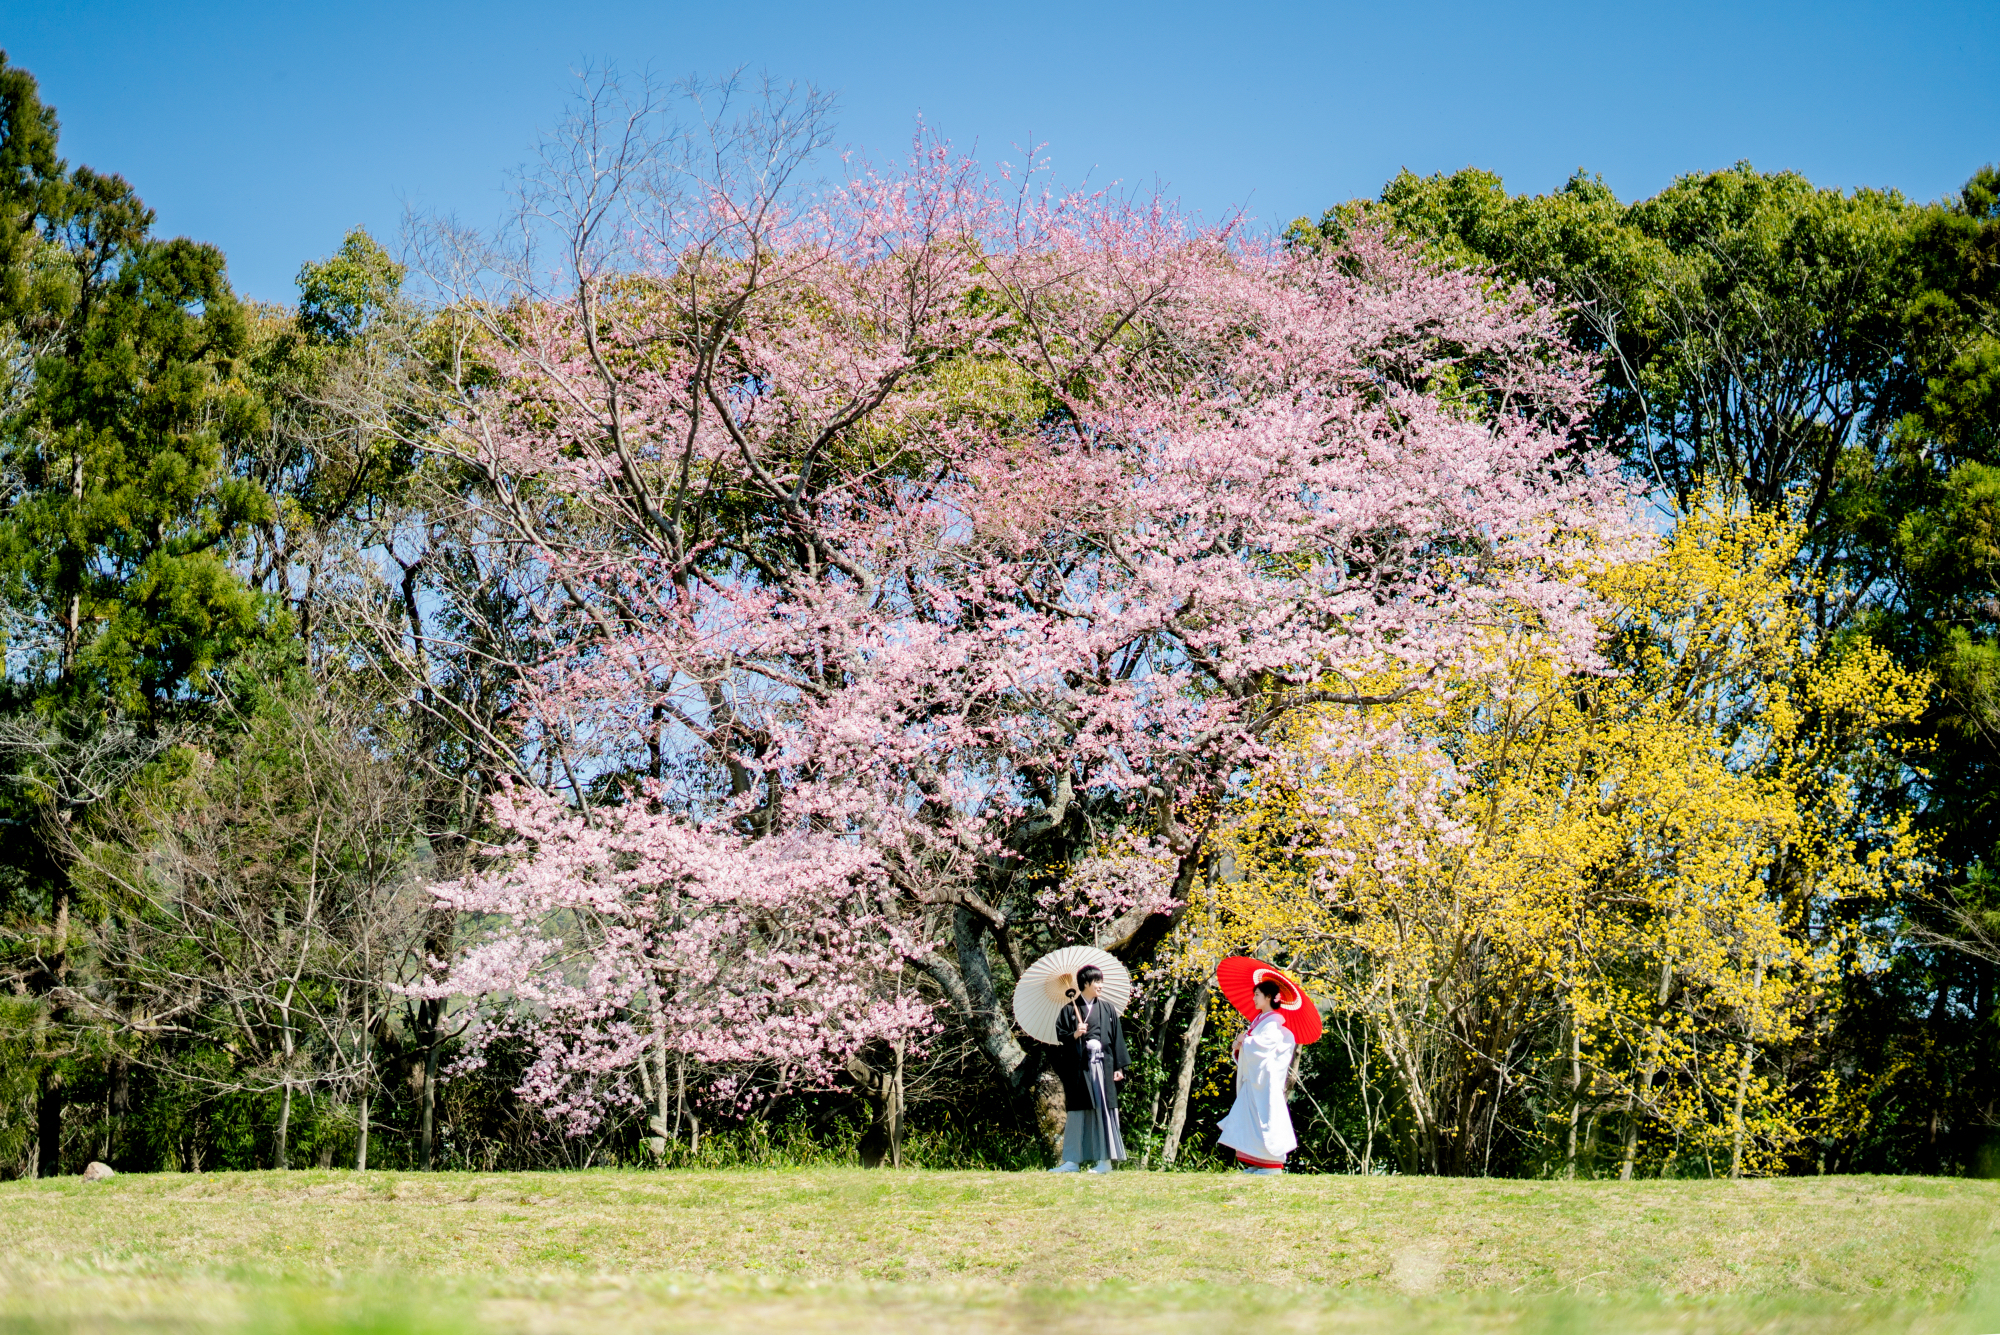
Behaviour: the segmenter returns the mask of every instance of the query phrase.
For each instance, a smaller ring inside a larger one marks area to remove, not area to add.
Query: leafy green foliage
[[[1574,338],[1602,358],[1607,382],[1599,426],[1624,452],[1635,473],[1683,510],[1708,487],[1723,487],[1767,507],[1798,493],[1814,526],[1829,508],[1845,451],[1879,454],[1913,390],[1899,337],[1909,235],[1924,211],[1892,192],[1824,190],[1795,173],[1761,173],[1741,163],[1724,171],[1682,177],[1653,198],[1623,205],[1599,179],[1580,172],[1547,196],[1509,196],[1497,176],[1474,169],[1422,179],[1405,171],[1386,186],[1379,201],[1353,202],[1291,227],[1293,244],[1317,244],[1366,219],[1379,219],[1430,242],[1441,260],[1487,267],[1511,281],[1545,284],[1571,306]]]
[[[1655,197],[1626,204],[1584,173],[1549,195],[1509,196],[1498,177],[1472,169],[1429,179],[1402,173],[1373,201],[1354,201],[1292,227],[1290,243],[1311,246],[1369,219],[1423,238],[1442,262],[1480,265],[1509,280],[1547,284],[1571,306],[1573,337],[1601,358],[1606,380],[1599,425],[1667,512],[1683,516],[1705,488],[1763,510],[1785,510],[1808,526],[1800,558],[1825,588],[1813,597],[1812,640],[1826,652],[1863,633],[1939,683],[1933,705],[1913,729],[1919,765],[1882,778],[1872,801],[1913,811],[1932,852],[1933,876],[1907,893],[1880,927],[1881,964],[1850,982],[1832,1062],[1874,1084],[1853,1141],[1823,1146],[1822,1161],[1969,1172],[2000,1125],[1993,968],[2000,962],[1992,821],[1999,795],[2000,696],[2000,304],[2000,172],[1981,168],[1955,198],[1923,206],[1890,192],[1819,189],[1799,175],[1737,167],[1678,179]]]
[[[61,283],[40,283],[34,308],[14,311],[17,335],[35,349],[25,401],[0,426],[0,463],[16,492],[0,525],[0,592],[26,632],[15,644],[8,685],[45,708],[82,709],[141,719],[154,729],[211,693],[215,668],[267,628],[257,598],[230,566],[231,544],[272,511],[269,495],[231,469],[232,454],[266,425],[266,409],[238,378],[248,333],[244,311],[228,286],[222,254],[211,245],[151,237],[153,216],[121,178],[80,168],[38,182],[33,197],[36,263]],[[28,115],[53,134],[53,116]]]

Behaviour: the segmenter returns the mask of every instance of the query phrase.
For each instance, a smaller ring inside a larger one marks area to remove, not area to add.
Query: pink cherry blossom
[[[1576,571],[1641,536],[1630,491],[1581,428],[1595,374],[1564,345],[1554,312],[1526,295],[1364,231],[1338,251],[1289,253],[1190,223],[1159,201],[1038,192],[925,142],[910,164],[791,207],[714,189],[670,220],[632,231],[621,268],[576,264],[568,293],[464,304],[488,377],[463,392],[441,449],[479,472],[494,523],[535,567],[552,644],[528,706],[574,772],[651,771],[627,798],[594,806],[515,790],[494,811],[517,841],[445,898],[494,924],[440,986],[482,1000],[485,1031],[530,1035],[537,1059],[523,1092],[578,1131],[684,1060],[731,1087],[827,1081],[862,1043],[917,1037],[932,1020],[907,965],[919,965],[1007,1070],[1010,1036],[969,974],[987,966],[941,948],[947,915],[979,911],[979,928],[1042,911],[1059,938],[1121,913],[1170,914],[1204,855],[1203,811],[1259,759],[1272,724],[1302,705],[1395,696],[1489,664],[1500,641],[1542,644],[1577,668],[1592,668],[1593,609]],[[1116,801],[1150,827],[1139,843],[1083,845],[1067,889],[1022,902],[1022,856],[1084,793]]]

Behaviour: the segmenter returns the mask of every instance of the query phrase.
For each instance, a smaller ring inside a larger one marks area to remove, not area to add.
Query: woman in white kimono
[[[1287,1081],[1297,1042],[1275,1007],[1281,993],[1278,983],[1267,978],[1257,984],[1252,996],[1258,1012],[1233,1048],[1238,1064],[1236,1095],[1233,1106],[1220,1125],[1220,1142],[1233,1149],[1243,1171],[1263,1175],[1281,1175],[1285,1157],[1298,1145],[1286,1103]]]

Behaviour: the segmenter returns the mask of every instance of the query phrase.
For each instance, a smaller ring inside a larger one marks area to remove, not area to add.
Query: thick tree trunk
[[[1036,1128],[1052,1156],[1060,1156],[1067,1120],[1066,1097],[1061,1078],[1055,1071],[1044,1067],[1036,1075],[1032,1092]]]
[[[440,1055],[438,1046],[434,1040],[426,1051],[421,1096],[421,1159],[423,1171],[435,1171],[437,1071]]]
[[[424,1052],[420,1094],[420,1156],[422,1171],[432,1171],[434,1167],[436,1078],[440,1057],[440,1036],[444,1003],[442,999],[426,999],[417,1006],[417,1040]]]
[[[966,908],[958,907],[953,918],[955,961],[935,952],[917,961],[942,989],[958,1014],[963,1018],[1002,1082],[1012,1093],[1028,1096],[1037,1128],[1053,1150],[1059,1150],[1066,1117],[1061,1079],[1048,1069],[1015,1037],[1010,1009],[1002,1005],[985,948],[986,919]]]
[[[983,941],[988,923],[970,909],[960,906],[953,911],[954,943],[968,1017],[982,1047],[1011,1085],[1017,1085],[1028,1056],[1014,1035],[1011,1016],[999,997]]]
[[[66,1098],[63,1076],[52,1063],[43,1066],[38,1092],[36,1115],[37,1133],[33,1177],[53,1177],[61,1174],[62,1122]]]
[[[1184,1131],[1192,1082],[1198,1062],[1201,1039],[1205,1029],[1208,1003],[1214,984],[1205,982],[1194,999],[1193,1014],[1186,1029],[1181,1063],[1176,1083],[1175,1095],[1161,1154],[1162,1167],[1172,1167],[1177,1159]]]
[[[871,1125],[858,1144],[858,1156],[863,1167],[873,1169],[887,1164],[900,1168],[904,1110],[903,1055],[901,1043],[884,1055],[876,1044],[879,1056],[886,1058],[883,1069],[874,1068],[858,1053],[847,1060],[848,1071],[866,1098],[871,1112]]]

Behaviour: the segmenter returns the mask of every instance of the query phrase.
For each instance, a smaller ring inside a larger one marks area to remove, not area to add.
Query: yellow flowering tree
[[[1497,1150],[1565,1172],[1776,1172],[1836,1105],[1837,1085],[1815,1048],[1829,1024],[1835,979],[1865,962],[1852,927],[1870,903],[1910,873],[1920,848],[1906,823],[1866,805],[1869,776],[1908,763],[1893,738],[1921,709],[1927,686],[1866,640],[1820,641],[1807,613],[1814,592],[1793,575],[1802,530],[1780,517],[1704,510],[1686,519],[1654,554],[1601,571],[1608,672],[1569,673],[1523,638],[1495,642],[1491,672],[1363,714],[1331,708],[1297,719],[1229,822],[1227,874],[1205,884],[1182,922],[1177,961],[1192,972],[1231,949],[1277,953],[1300,969],[1336,1022],[1358,1027],[1393,1093],[1393,1127],[1405,1165],[1441,1173],[1485,1172]]]

